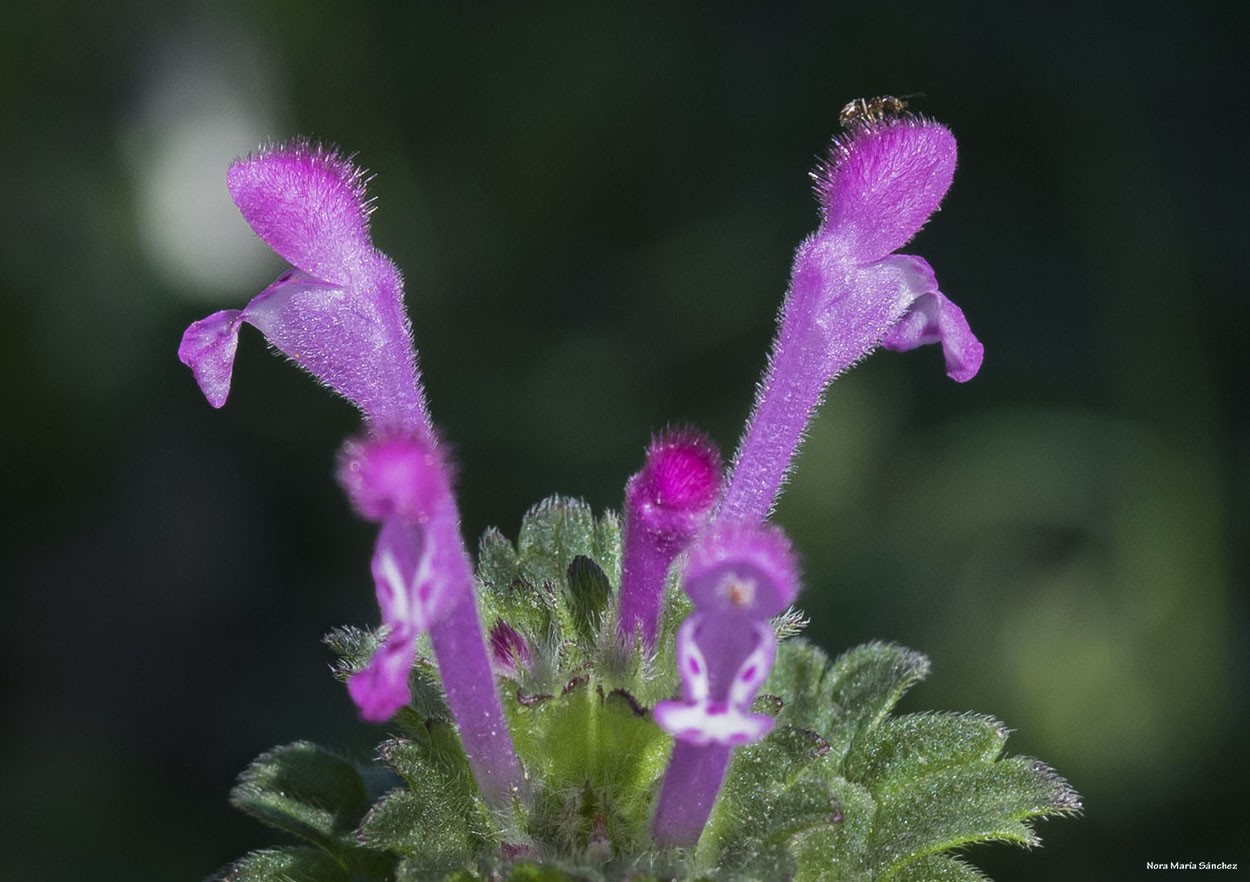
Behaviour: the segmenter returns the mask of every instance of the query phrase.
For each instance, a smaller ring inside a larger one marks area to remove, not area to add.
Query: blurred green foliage
[[[0,877],[55,880],[200,877],[265,839],[225,804],[236,770],[267,746],[306,737],[364,758],[376,739],[328,677],[319,636],[337,624],[374,622],[367,525],[354,522],[331,479],[333,452],[356,418],[244,333],[234,395],[224,411],[212,413],[173,354],[184,324],[218,308],[241,305],[279,270],[230,212],[221,177],[230,159],[263,141],[303,133],[338,143],[376,173],[375,239],[404,271],[433,412],[457,451],[467,536],[496,523],[510,534],[529,505],[555,491],[614,508],[651,431],[671,421],[696,422],[732,450],[766,351],[793,247],[816,223],[805,175],[850,97],[912,92],[960,137],[961,165],[950,198],[916,244],[987,345],[984,373],[965,388],[944,380],[935,353],[877,354],[832,389],[778,515],[804,554],[811,635],[832,652],[877,637],[922,649],[944,674],[925,690],[926,706],[988,708],[1020,727],[1012,747],[1053,761],[1088,799],[1085,819],[1047,829],[1048,846],[1036,855],[994,854],[982,863],[995,878],[1132,879],[1147,859],[1233,859],[1248,765],[1240,746],[1247,717],[1246,523],[1250,468],[1239,254],[1246,192],[1239,165],[1247,138],[1242,8],[1231,4],[1007,7],[993,3],[753,6],[528,4],[497,8],[306,1],[74,4],[61,0],[0,11],[0,291],[6,320],[3,555],[5,724],[0,732]],[[134,866],[133,841],[161,842]]]

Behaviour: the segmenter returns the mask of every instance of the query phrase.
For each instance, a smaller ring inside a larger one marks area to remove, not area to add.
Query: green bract
[[[647,822],[673,740],[653,723],[647,708],[678,690],[672,657],[675,629],[689,610],[689,600],[670,582],[654,656],[618,644],[614,619],[620,571],[620,527],[613,513],[596,519],[586,504],[553,497],[527,513],[515,546],[494,529],[481,539],[477,576],[483,623],[488,629],[503,620],[526,641],[530,658],[499,682],[512,735],[534,791],[533,807],[492,814],[480,799],[431,663],[419,659],[410,676],[414,701],[394,719],[395,730],[371,764],[358,763],[300,741],[263,755],[243,774],[231,798],[237,807],[298,839],[301,843],[252,853],[224,871],[221,878],[243,882],[360,882],[386,880],[450,882],[597,880],[855,880],[865,882],[959,882],[984,878],[950,851],[992,839],[1036,845],[1029,821],[1080,810],[1077,793],[1045,764],[1029,758],[1003,756],[1007,728],[987,716],[943,713],[890,715],[902,694],[929,673],[925,656],[884,642],[860,646],[831,661],[822,650],[793,635],[802,619],[791,612],[775,622],[784,642],[754,710],[776,716],[777,726],[765,740],[738,750],[710,820],[696,849],[655,850]],[[342,658],[342,677],[364,666],[377,644],[377,634],[344,628],[327,639]]]

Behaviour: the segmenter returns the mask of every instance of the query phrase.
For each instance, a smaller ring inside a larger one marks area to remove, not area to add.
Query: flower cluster
[[[676,741],[652,814],[651,835],[660,846],[693,846],[703,831],[735,748],[764,738],[775,721],[751,707],[777,655],[773,619],[791,603],[800,588],[795,557],[783,533],[766,522],[808,423],[830,381],[879,345],[899,351],[938,341],[950,376],[961,382],[977,373],[983,351],[960,311],[939,289],[930,266],[920,257],[896,254],[938,207],[954,175],[955,143],[948,129],[917,116],[858,119],[835,144],[815,177],[822,222],[797,252],[776,338],[745,434],[726,475],[713,442],[689,429],[658,435],[625,490],[623,558],[614,620],[616,641],[629,650],[653,657],[671,568],[694,608],[679,630],[675,654],[682,696],[654,704],[651,718]],[[347,687],[364,720],[384,722],[409,702],[417,637],[428,635],[451,712],[483,800],[500,811],[529,803],[530,783],[515,752],[495,681],[529,662],[531,650],[523,636],[502,620],[483,634],[471,563],[461,535],[452,473],[426,404],[398,271],[371,243],[363,174],[351,161],[328,149],[300,141],[264,149],[230,167],[227,186],[248,224],[291,266],[241,310],[222,310],[188,327],[178,352],[214,408],[228,397],[240,325],[252,324],[283,354],[362,411],[365,434],[344,444],[338,478],[358,515],[380,525],[371,567],[385,633],[370,662],[351,676]]]

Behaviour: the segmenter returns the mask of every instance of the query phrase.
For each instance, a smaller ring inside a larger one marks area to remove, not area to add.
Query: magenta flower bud
[[[771,512],[808,423],[829,383],[879,345],[901,351],[940,341],[949,376],[962,383],[978,373],[984,351],[959,308],[941,293],[931,268],[923,258],[892,253],[907,243],[938,207],[950,185],[955,167],[956,143],[948,129],[928,119],[907,115],[859,123],[833,144],[827,161],[813,175],[822,216],[820,227],[797,250],[778,329],[747,429],[737,451],[718,516],[738,520],[762,520]]]
[[[626,485],[624,539],[619,627],[622,636],[631,641],[640,631],[645,647],[654,645],[667,573],[671,564],[707,521],[720,492],[722,462],[718,450],[707,437],[692,429],[667,430],[651,442],[642,470],[631,477]]]
[[[522,668],[528,665],[531,656],[528,643],[519,632],[505,621],[500,620],[490,629],[489,640],[492,660],[497,671],[509,675],[515,674]]]
[[[793,600],[798,590],[797,566],[789,542],[780,531],[767,525],[744,523],[714,527],[693,543],[683,569],[683,584],[696,608],[683,624],[677,636],[677,658],[684,700],[659,702],[653,710],[655,721],[678,740],[666,774],[652,822],[653,836],[660,845],[692,846],[697,842],[723,782],[732,748],[761,740],[773,727],[773,718],[752,712],[751,707],[775,660],[777,640],[769,620]]]

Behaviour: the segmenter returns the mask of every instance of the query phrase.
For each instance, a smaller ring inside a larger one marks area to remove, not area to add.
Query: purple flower
[[[233,198],[255,233],[293,266],[241,310],[223,310],[189,326],[178,351],[212,405],[220,408],[228,396],[240,324],[257,326],[272,345],[363,412],[369,437],[346,444],[338,475],[358,514],[381,525],[371,567],[387,636],[367,667],[350,678],[348,690],[366,720],[384,722],[410,700],[408,681],[418,634],[428,631],[447,697],[481,792],[490,804],[506,808],[514,796],[526,798],[525,782],[506,727],[476,606],[472,568],[461,537],[451,475],[428,416],[398,270],[370,242],[363,172],[333,151],[300,141],[266,149],[231,166],[226,179]]]
[[[239,209],[258,236],[292,265],[242,310],[222,310],[188,326],[179,348],[179,358],[190,367],[211,406],[221,407],[227,400],[241,323],[247,322],[263,332],[270,344],[361,410],[373,431],[414,435],[428,441],[432,435],[403,298],[402,280],[394,264],[372,246],[368,226],[371,204],[365,199],[364,173],[332,150],[300,141],[265,149],[232,165],[227,174],[227,185]]]
[[[732,748],[760,740],[773,728],[773,718],[751,711],[756,694],[772,669],[776,651],[776,638],[769,620],[791,603],[798,589],[797,569],[789,542],[779,530],[760,523],[719,524],[694,542],[683,570],[683,585],[696,607],[678,632],[677,654],[684,700],[659,702],[652,711],[656,722],[678,740],[667,771],[652,824],[653,837],[662,845],[693,845],[701,833],[723,781]]]
[[[830,381],[880,345],[902,351],[933,342],[941,342],[948,376],[962,383],[978,373],[984,349],[970,329],[961,310],[940,291],[930,265],[920,257],[892,253],[906,244],[938,207],[950,185],[955,167],[956,143],[948,128],[921,117],[908,115],[859,122],[832,145],[828,160],[812,174],[821,210],[821,225],[798,249],[769,362],[717,516],[733,519],[763,519],[770,513],[806,427]]]
[[[654,439],[648,449],[643,468],[629,479],[626,488],[623,559],[619,629],[621,635],[631,641],[640,631],[644,646],[653,647],[667,574],[671,563],[705,524],[719,495],[722,465],[720,454],[711,440],[693,429],[669,430]]]

